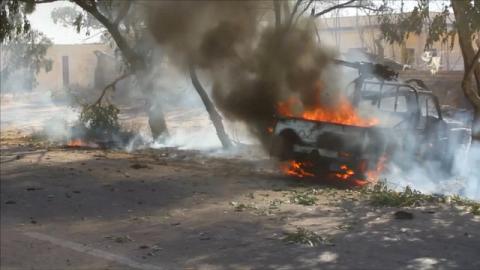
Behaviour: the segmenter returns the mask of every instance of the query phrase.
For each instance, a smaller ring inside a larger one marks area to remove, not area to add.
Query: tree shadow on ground
[[[253,191],[271,191],[278,188],[314,187],[318,189],[331,188],[331,185],[319,185],[318,181],[300,181],[250,171],[252,164],[232,161],[212,160],[194,162],[184,159],[168,159],[130,156],[107,157],[101,152],[93,151],[87,154],[80,152],[80,157],[69,159],[70,152],[65,154],[63,160],[45,155],[42,161],[27,158],[3,164],[1,173],[2,225],[15,227],[20,223],[27,223],[23,230],[40,231],[101,247],[105,244],[104,234],[127,235],[136,241],[114,245],[110,249],[117,253],[160,266],[165,262],[183,267],[222,269],[416,269],[440,268],[479,269],[480,263],[477,253],[480,249],[479,220],[457,209],[433,205],[427,208],[406,209],[414,214],[413,220],[398,220],[392,217],[397,208],[373,208],[368,202],[332,197],[332,201],[306,207],[302,211],[280,210],[272,215],[258,215],[251,211],[235,212],[227,203],[239,196],[244,196]],[[333,245],[322,243],[314,248],[283,242],[285,231],[298,227],[306,228],[330,239]],[[100,224],[100,227],[82,227],[81,224]],[[148,216],[146,221],[131,219]],[[48,158],[54,158],[57,162],[47,162]],[[150,247],[141,250],[140,244]],[[161,248],[153,252],[152,246]],[[4,204],[12,200],[15,204]]]

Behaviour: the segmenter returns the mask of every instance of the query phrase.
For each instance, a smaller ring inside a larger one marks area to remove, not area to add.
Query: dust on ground
[[[448,204],[430,204],[409,208],[373,207],[360,190],[340,189],[313,181],[293,179],[282,176],[277,169],[277,165],[267,157],[253,155],[254,149],[246,148],[236,154],[210,153],[172,148],[148,149],[131,152],[82,148],[65,148],[12,131],[2,132],[1,153],[1,269],[480,269],[480,218],[458,207]],[[315,233],[315,242],[287,241],[300,232]],[[414,215],[399,219],[394,215],[399,209]],[[296,195],[307,194],[311,197],[305,203]]]

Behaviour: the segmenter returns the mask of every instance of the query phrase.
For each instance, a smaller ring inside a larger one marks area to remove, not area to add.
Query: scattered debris
[[[269,209],[277,209],[280,207],[278,206],[282,204],[285,202],[279,199],[275,199],[271,201],[269,207]]]
[[[400,210],[400,211],[395,212],[394,215],[395,219],[409,220],[414,218],[414,217],[413,213],[412,213],[405,211]]]
[[[121,236],[116,236],[108,235],[110,236],[106,236],[103,238],[115,241],[117,243],[125,243],[134,241],[127,235]]]
[[[290,202],[292,203],[309,206],[311,205],[315,205],[318,200],[319,199],[315,196],[316,194],[316,190],[314,189],[311,190],[303,192],[294,191],[293,197],[292,195],[290,198]]]
[[[25,189],[27,190],[25,191],[34,191],[43,190],[43,188],[39,187],[29,187]]]
[[[353,227],[353,225],[351,224],[343,224],[336,226],[337,229],[347,231],[352,229]]]
[[[288,243],[296,243],[306,245],[312,247],[318,246],[318,245],[322,244],[329,245],[333,245],[331,241],[328,239],[321,236],[320,236],[314,232],[301,227],[297,227],[296,232],[290,233],[285,233],[286,237],[282,240]]]
[[[136,163],[134,165],[133,163],[130,167],[134,169],[142,169],[149,168],[149,166],[144,164]]]
[[[199,240],[210,240],[211,238],[208,233],[209,232],[201,232],[199,235]]]
[[[235,211],[240,212],[241,212],[247,209],[259,209],[253,204],[246,204],[233,201],[232,202],[231,200],[230,205],[234,207]]]

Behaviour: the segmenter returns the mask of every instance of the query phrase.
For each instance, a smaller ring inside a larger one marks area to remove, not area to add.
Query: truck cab
[[[441,113],[438,98],[430,91],[416,84],[395,80],[385,80],[360,74],[353,84],[353,88],[349,93],[350,100],[360,114],[367,116],[373,116],[379,119],[378,124],[371,126],[360,126],[340,124],[322,121],[314,121],[296,117],[278,116],[272,134],[271,154],[281,160],[306,160],[315,162],[315,169],[331,171],[343,171],[339,168],[351,168],[357,178],[365,178],[367,173],[378,168],[378,164],[384,160],[393,160],[403,169],[408,169],[412,162],[438,161],[446,171],[452,170],[454,157],[453,148],[450,144],[459,137],[458,132],[452,131],[444,120]]]

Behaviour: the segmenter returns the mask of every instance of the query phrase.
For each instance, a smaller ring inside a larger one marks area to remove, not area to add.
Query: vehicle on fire
[[[272,133],[271,155],[283,160],[294,160],[305,164],[306,160],[311,166],[302,169],[316,172],[321,171],[333,172],[340,176],[351,177],[357,179],[367,179],[370,172],[377,170],[386,162],[393,160],[402,170],[408,170],[413,162],[420,164],[433,161],[447,172],[451,171],[455,158],[456,144],[468,136],[465,130],[452,125],[443,119],[437,97],[420,83],[404,82],[396,79],[391,72],[382,70],[380,66],[367,63],[351,63],[340,61],[351,67],[358,68],[360,75],[354,82],[354,88],[350,95],[350,101],[359,114],[374,115],[378,123],[370,125],[361,125],[337,123],[330,121],[309,120],[301,117],[278,115]]]

